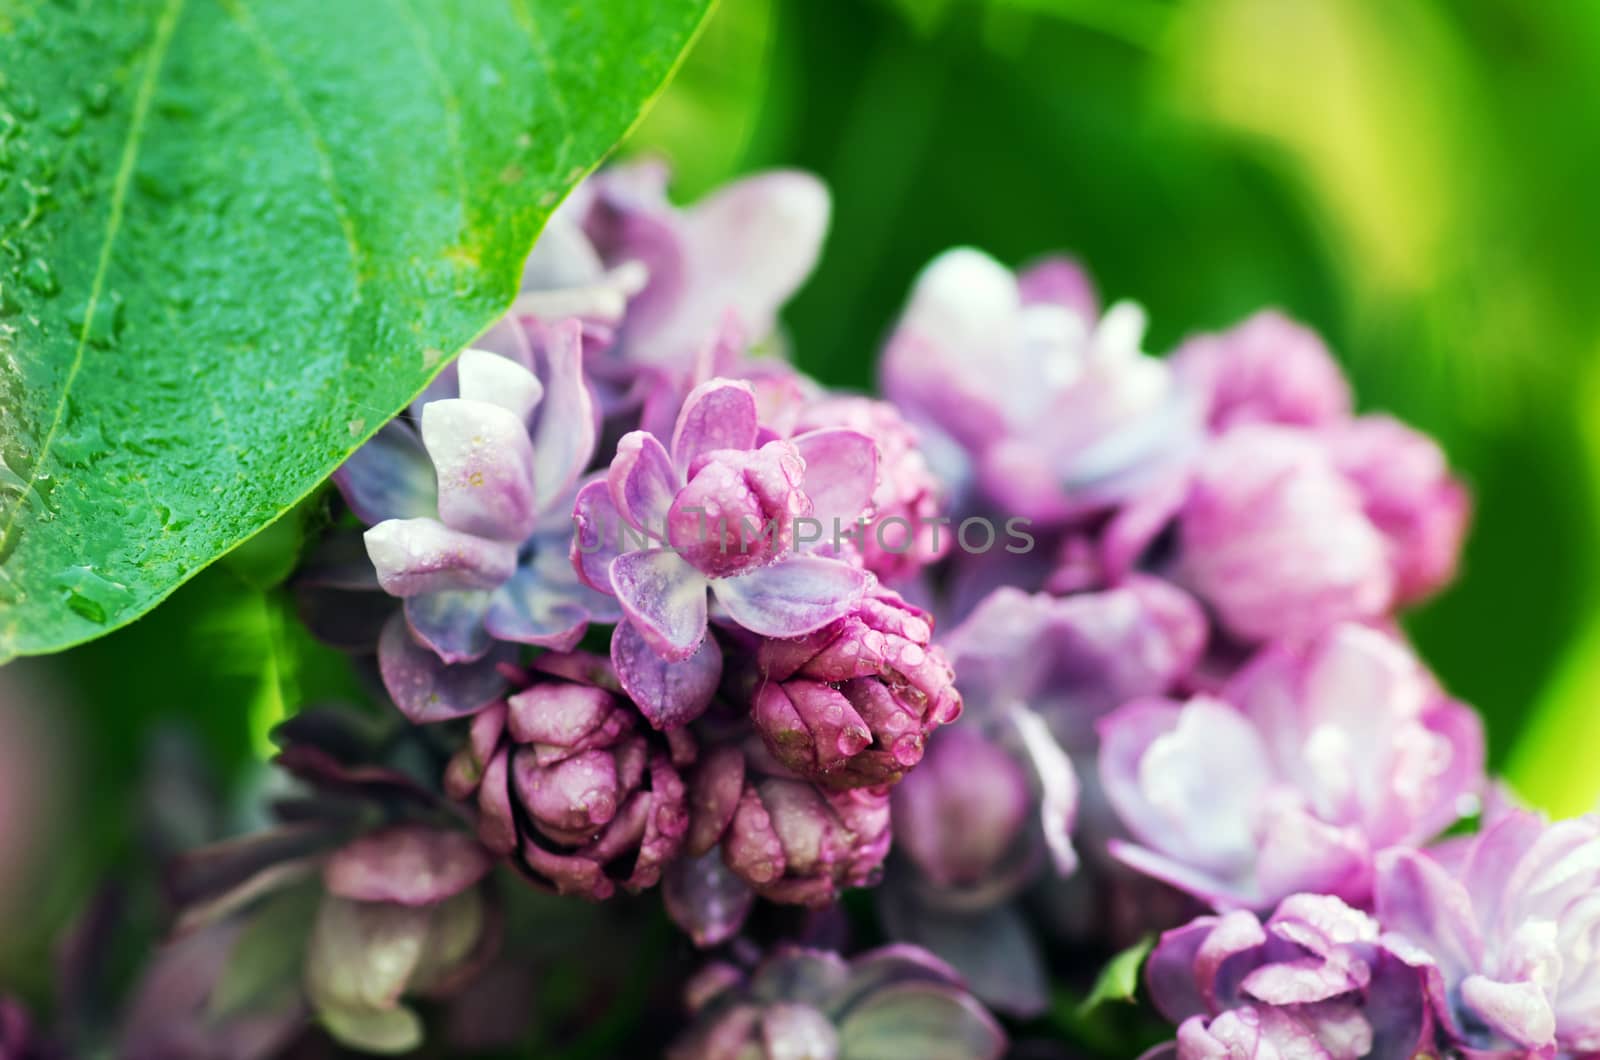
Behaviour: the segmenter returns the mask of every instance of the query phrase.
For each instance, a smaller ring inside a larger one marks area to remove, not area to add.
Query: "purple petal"
[[[696,387],[686,399],[675,428],[672,444],[673,462],[680,475],[686,475],[696,458],[704,453],[720,449],[746,450],[755,447],[758,434],[758,414],[754,394],[748,383],[720,378],[708,381]]]
[[[538,646],[557,651],[570,651],[586,632],[590,614],[575,597],[576,585],[548,585],[537,570],[524,567],[490,598],[483,624],[496,639]],[[556,556],[564,569],[562,573],[570,580],[573,573],[558,552]]]
[[[333,480],[353,512],[369,526],[391,519],[407,519],[434,516],[437,511],[437,491],[434,470],[420,439],[412,428],[401,420],[393,420],[386,424],[333,474]]]
[[[705,635],[707,612],[706,593],[707,579],[676,554],[664,548],[625,553],[614,560],[611,567],[612,583],[625,614],[645,640],[657,653],[670,660],[684,660],[694,654]]]
[[[1170,358],[1177,376],[1205,400],[1210,427],[1219,432],[1243,423],[1273,423],[1314,426],[1338,423],[1351,415],[1351,390],[1340,368],[1316,333],[1271,309],[1256,314],[1226,332],[1189,338]]]
[[[397,826],[354,840],[330,855],[323,868],[324,883],[330,893],[362,902],[389,902],[409,906],[428,906],[462,892],[486,876],[493,864],[483,848],[463,833],[413,826]]]
[[[457,363],[460,398],[469,401],[488,403],[504,408],[525,424],[543,397],[544,387],[537,377],[523,365],[499,355],[479,349],[468,349],[462,353]]]
[[[568,494],[593,455],[596,442],[597,423],[593,396],[583,376],[581,326],[577,320],[566,320],[547,329],[542,354],[545,384],[545,396],[531,432],[534,456],[534,477],[537,507],[541,511]]]
[[[795,637],[816,630],[848,613],[872,584],[872,576],[843,562],[811,555],[792,555],[782,561],[738,577],[710,581],[715,596],[735,623],[762,636],[781,638]]]
[[[1006,1048],[1007,1038],[992,1016],[970,996],[953,987],[924,983],[905,983],[879,990],[851,1010],[839,1027],[840,1055],[870,1057],[874,1060],[999,1060]]]
[[[512,576],[516,567],[516,546],[453,530],[432,519],[387,520],[367,530],[362,536],[383,590],[391,595],[403,597],[450,590],[494,589]]]
[[[422,410],[422,436],[439,478],[439,520],[452,529],[500,541],[519,543],[533,532],[540,512],[534,494],[535,456],[525,425],[516,415],[499,406],[479,401],[457,399],[432,402]]]
[[[1013,758],[974,727],[957,725],[936,733],[930,740],[923,760],[890,792],[899,848],[931,881],[948,887],[984,881],[1010,852],[1021,833],[1031,801],[1026,773]]]
[[[995,336],[1011,334],[1021,299],[1011,272],[987,255],[966,247],[943,252],[919,273],[908,304],[884,352],[880,372],[885,394],[915,421],[931,421],[969,453],[980,453],[992,440],[1006,434],[1007,379],[981,355],[994,350]]]
[[[1214,916],[1202,916],[1182,926],[1165,931],[1149,955],[1142,973],[1149,997],[1158,1011],[1168,1022],[1176,1024],[1194,1015],[1205,1014],[1215,1010],[1216,1002],[1209,982],[1202,985],[1197,963],[1202,947],[1208,943],[1222,918]],[[1266,940],[1265,932],[1259,932],[1255,943],[1246,942],[1233,951],[1239,952]],[[1255,922],[1253,914],[1241,913],[1227,916],[1244,916]],[[1215,963],[1212,963],[1210,978],[1214,982]]]
[[[753,176],[728,185],[678,217],[631,210],[624,253],[645,262],[651,271],[651,283],[630,307],[626,330],[629,352],[638,359],[681,367],[724,316],[734,316],[753,339],[765,338],[774,328],[778,309],[798,287],[817,260],[830,211],[827,189],[812,175],[796,171],[781,170]]]
[[[642,431],[632,431],[620,439],[607,478],[613,506],[632,526],[658,539],[664,534],[668,512],[681,484],[681,480],[661,442],[654,436]]]
[[[1386,929],[1400,934],[1428,950],[1448,976],[1452,977],[1482,966],[1485,946],[1477,925],[1472,902],[1465,888],[1432,859],[1417,851],[1396,848],[1380,853],[1376,860],[1375,910]]]
[[[878,447],[872,438],[862,432],[845,428],[823,428],[796,436],[791,440],[805,462],[803,488],[813,505],[812,515],[823,524],[825,541],[836,526],[847,530],[872,509],[872,497],[878,482]]]
[[[1461,983],[1461,997],[1463,1004],[1490,1027],[1512,1041],[1529,1048],[1549,1047],[1556,1043],[1556,1015],[1544,989],[1536,983],[1529,981],[1506,983],[1494,981],[1483,975],[1471,975]]]
[[[681,727],[699,717],[709,705],[721,679],[723,664],[722,652],[715,637],[706,637],[694,654],[680,661],[664,660],[630,622],[616,626],[612,637],[610,653],[617,677],[623,688],[654,728],[664,730]]]
[[[1050,257],[1035,262],[1019,273],[1017,278],[1019,294],[1023,304],[1047,304],[1065,307],[1087,321],[1100,317],[1100,302],[1093,283],[1086,271],[1076,260],[1063,257]]]
[[[472,662],[483,657],[491,646],[489,634],[484,628],[484,617],[489,607],[491,594],[484,591],[442,591],[407,597],[404,602],[406,621],[415,639],[430,648],[446,663]]]
[[[1072,834],[1077,818],[1080,788],[1076,772],[1069,757],[1038,714],[1019,706],[1011,710],[1011,719],[1020,736],[1024,753],[1032,767],[1040,790],[1039,807],[1041,828],[1057,875],[1065,878],[1076,870],[1079,858],[1072,844]]]
[[[580,580],[592,589],[608,595],[614,594],[610,576],[610,564],[621,552],[622,518],[613,501],[608,483],[602,479],[597,479],[580,488],[575,501],[573,515],[573,539],[570,551],[570,561]]]
[[[754,902],[754,892],[726,867],[719,852],[714,850],[698,857],[681,857],[667,869],[663,882],[663,899],[669,916],[701,949],[719,945],[737,934]]]
[[[515,661],[515,648],[509,645],[497,645],[479,661],[455,665],[446,664],[427,648],[414,641],[402,615],[396,614],[385,627],[379,643],[379,666],[384,685],[396,705],[413,723],[422,724],[448,720],[477,712],[497,698],[506,686],[506,679],[495,669],[499,663]]]
[[[1257,857],[1255,822],[1271,781],[1267,752],[1258,733],[1242,714],[1220,701],[1197,697],[1181,707],[1167,700],[1138,700],[1123,706],[1100,722],[1100,776],[1105,795],[1131,833],[1157,854],[1152,858],[1130,849],[1116,853],[1119,859],[1186,889],[1207,878],[1218,881],[1198,892],[1206,897],[1224,896],[1244,885]],[[1158,864],[1169,859],[1181,867],[1178,872]]]

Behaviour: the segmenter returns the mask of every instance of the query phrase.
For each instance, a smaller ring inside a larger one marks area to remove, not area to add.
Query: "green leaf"
[[[61,649],[132,621],[197,571],[292,508],[510,303],[524,256],[551,210],[634,122],[689,40],[709,0],[639,0],[574,5],[563,0],[389,0],[359,4],[301,0],[137,0],[113,5],[0,1],[0,659]]]
[[[1140,971],[1155,942],[1154,935],[1147,935],[1138,942],[1111,958],[1103,968],[1087,997],[1078,1005],[1077,1013],[1081,1018],[1103,1005],[1111,1002],[1132,1003],[1139,987]]]

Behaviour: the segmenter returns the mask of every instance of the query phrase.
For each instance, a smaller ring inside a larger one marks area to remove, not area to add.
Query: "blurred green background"
[[[1137,298],[1151,311],[1150,349],[1167,350],[1187,333],[1226,326],[1262,305],[1277,305],[1321,330],[1351,372],[1364,408],[1390,410],[1440,437],[1476,493],[1478,513],[1459,584],[1408,623],[1445,685],[1486,714],[1493,757],[1523,795],[1560,814],[1589,810],[1600,793],[1600,511],[1600,195],[1600,4],[1472,0],[723,0],[695,49],[624,151],[669,156],[684,201],[749,169],[788,164],[819,172],[834,190],[835,219],[819,271],[786,315],[800,364],[829,383],[869,387],[876,353],[918,268],[945,246],[971,242],[1013,263],[1056,249],[1081,255],[1108,296]],[[347,690],[342,660],[308,642],[275,587],[291,565],[313,504],[209,571],[133,627],[54,660],[13,664],[10,693],[26,678],[41,726],[26,737],[48,792],[36,812],[49,816],[0,888],[0,984],[43,990],[49,941],[108,869],[131,878],[152,859],[138,793],[165,775],[152,733],[188,733],[221,792],[253,773],[271,723],[297,703]]]

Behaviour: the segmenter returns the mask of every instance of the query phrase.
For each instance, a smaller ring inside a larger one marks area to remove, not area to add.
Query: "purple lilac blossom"
[[[587,181],[585,197],[569,211],[602,261],[614,269],[630,262],[642,267],[646,280],[628,304],[610,359],[680,372],[730,314],[744,334],[757,341],[767,338],[775,329],[777,312],[811,272],[821,248],[831,209],[828,191],[814,176],[793,170],[774,170],[730,183],[687,209],[671,206],[666,194],[668,172],[663,165],[645,162],[606,169]]]
[[[1169,691],[1191,666],[1204,641],[1204,621],[1197,607],[1180,592],[1152,579],[1137,578],[1118,589],[1063,598],[999,588],[943,640],[969,708],[958,725],[934,735],[926,758],[891,793],[898,843],[879,909],[892,936],[926,946],[959,969],[982,1000],[1006,1012],[1034,1015],[1048,1003],[1048,981],[1036,932],[1024,920],[1017,900],[1027,886],[1044,880],[1054,889],[1079,866],[1073,831],[1085,827],[1093,862],[1108,825],[1080,820],[1080,795],[1098,800],[1093,770],[1094,722],[1126,699]]]
[[[798,639],[763,639],[755,651],[751,718],[774,758],[795,773],[836,789],[894,783],[919,763],[929,735],[940,726],[956,721],[963,707],[951,667],[942,650],[931,643],[933,630],[929,616],[891,591],[878,588],[862,599],[850,613]]]
[[[972,493],[1009,514],[1057,523],[1117,505],[1185,457],[1201,433],[1200,410],[1163,362],[1141,353],[1145,313],[1132,303],[1118,303],[1101,315],[1089,282],[1072,263],[1051,260],[1017,276],[980,251],[964,248],[946,252],[923,269],[883,357],[881,377],[885,394],[925,433],[928,449],[943,477],[960,493]]]
[[[814,518],[823,526],[850,525],[868,508],[876,481],[876,449],[870,437],[843,429],[812,431],[791,440],[762,440],[754,394],[747,383],[717,379],[695,388],[678,416],[670,452],[654,435],[639,430],[624,436],[604,482],[591,482],[577,494],[572,561],[584,581],[595,589],[616,594],[629,623],[664,659],[676,661],[693,657],[706,636],[708,588],[733,624],[767,637],[795,637],[811,632],[847,613],[871,584],[871,575],[847,563],[796,547],[797,519]]]
[[[1193,336],[1171,354],[1172,370],[1199,395],[1205,406],[1207,426],[1217,434],[1244,423],[1271,423],[1315,428],[1342,422],[1351,418],[1353,402],[1349,386],[1340,367],[1316,332],[1272,309],[1258,312],[1225,333]]]
[[[592,619],[615,620],[614,602],[580,583],[567,558],[576,481],[594,453],[594,405],[583,375],[579,324],[568,321],[538,330],[538,348],[516,347],[523,329],[511,324],[497,329],[506,355],[477,349],[465,352],[454,367],[454,396],[424,396],[416,411],[416,427],[402,418],[389,423],[334,476],[355,514],[370,525],[364,542],[382,590],[404,600],[404,614],[391,619],[379,642],[380,668],[393,699],[415,721],[435,721],[479,709],[498,692],[492,666],[505,655],[496,642],[524,643],[560,650],[574,646]]]
[[[924,1060],[1000,1060],[1007,1041],[998,1023],[966,992],[957,973],[916,946],[883,947],[847,960],[835,953],[792,947],[780,948],[750,973],[725,963],[709,965],[685,989],[695,1025],[666,1052],[669,1060],[883,1060],[896,1056]]]
[[[799,412],[791,433],[835,427],[854,429],[873,438],[879,449],[879,483],[871,498],[873,513],[871,525],[853,539],[867,569],[890,584],[909,578],[950,552],[956,532],[947,519],[942,527],[938,520],[946,514],[945,487],[934,474],[922,449],[919,432],[888,402],[852,395],[829,395],[810,402]]]
[[[1595,956],[1595,939],[1600,936],[1600,824],[1592,817],[1550,823],[1530,811],[1510,810],[1489,821],[1477,836],[1457,844],[1445,861],[1423,851],[1396,849],[1379,856],[1376,912],[1385,929],[1405,937],[1428,957],[1430,1002],[1451,1046],[1474,1058],[1581,1057],[1600,1051],[1600,965]]]
[[[284,746],[276,762],[306,785],[305,791],[278,802],[283,822],[270,829],[192,851],[178,859],[168,877],[170,897],[181,912],[174,938],[146,971],[134,995],[123,1029],[119,1055],[152,1059],[274,1055],[314,1016],[341,1044],[377,1052],[403,1052],[421,1043],[422,1022],[405,1000],[446,995],[464,986],[493,954],[500,940],[492,902],[483,884],[494,862],[488,851],[463,832],[445,802],[381,757],[389,737],[351,712],[304,711],[278,730]],[[245,972],[272,975],[243,997],[225,994]]]
[[[1394,600],[1394,579],[1383,535],[1365,514],[1361,494],[1339,471],[1322,442],[1309,432],[1283,426],[1251,423],[1233,429],[1204,449],[1190,472],[1166,482],[1121,510],[1105,529],[1101,562],[1112,580],[1136,566],[1169,527],[1174,531],[1173,557],[1156,567],[1209,605],[1225,633],[1246,641],[1310,636],[1339,621],[1373,619],[1387,613]]]
[[[888,793],[874,788],[831,790],[794,776],[770,758],[758,742],[723,744],[704,751],[689,776],[690,821],[681,859],[668,868],[663,892],[671,917],[702,946],[729,938],[739,929],[755,895],[780,903],[821,907],[833,902],[844,888],[876,884],[891,841]]]
[[[670,741],[640,730],[633,705],[619,694],[606,661],[579,653],[542,656],[517,691],[473,718],[467,742],[448,765],[444,786],[451,797],[476,803],[479,839],[495,854],[512,858],[534,882],[560,893],[598,900],[610,897],[619,886],[634,892],[653,886],[681,847],[688,824],[685,786],[678,769],[693,758],[693,745],[686,738]]]
[[[1100,722],[1099,774],[1107,797],[1134,841],[1112,840],[1111,851],[1129,866],[1213,903],[1219,909],[1266,909],[1293,892],[1318,892],[1361,903],[1370,899],[1374,856],[1388,847],[1424,844],[1475,807],[1484,785],[1482,727],[1470,708],[1449,699],[1403,644],[1373,629],[1343,624],[1304,644],[1278,643],[1263,650],[1214,696],[1197,696],[1185,702],[1149,698],[1128,703]]]
[[[1190,466],[1176,471],[1121,510],[1103,533],[1102,571],[1113,580],[1138,564],[1151,566],[1194,591],[1215,611],[1224,633],[1247,642],[1279,636],[1311,636],[1336,621],[1375,619],[1434,594],[1453,578],[1470,512],[1470,498],[1434,441],[1385,415],[1352,416],[1349,386],[1317,335],[1274,312],[1263,312],[1221,334],[1192,339],[1174,354],[1172,364],[1184,386],[1202,398],[1213,438]],[[1174,539],[1169,549],[1160,543],[1169,528]]]
[[[1143,977],[1157,1011],[1179,1028],[1176,1043],[1150,1055],[1188,1060],[1267,1060],[1274,1057],[1304,1057],[1325,1060],[1355,1060],[1360,1057],[1410,1057],[1431,1047],[1433,1024],[1426,1001],[1425,972],[1409,942],[1383,934],[1376,919],[1327,894],[1297,894],[1285,898],[1264,922],[1246,910],[1207,916],[1164,933],[1147,961]]]

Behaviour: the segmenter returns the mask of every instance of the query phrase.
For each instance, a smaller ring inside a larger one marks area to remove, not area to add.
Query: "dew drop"
[[[57,587],[65,592],[68,607],[85,619],[102,625],[133,596],[126,586],[103,577],[87,566],[72,566],[57,574],[54,580]]]

